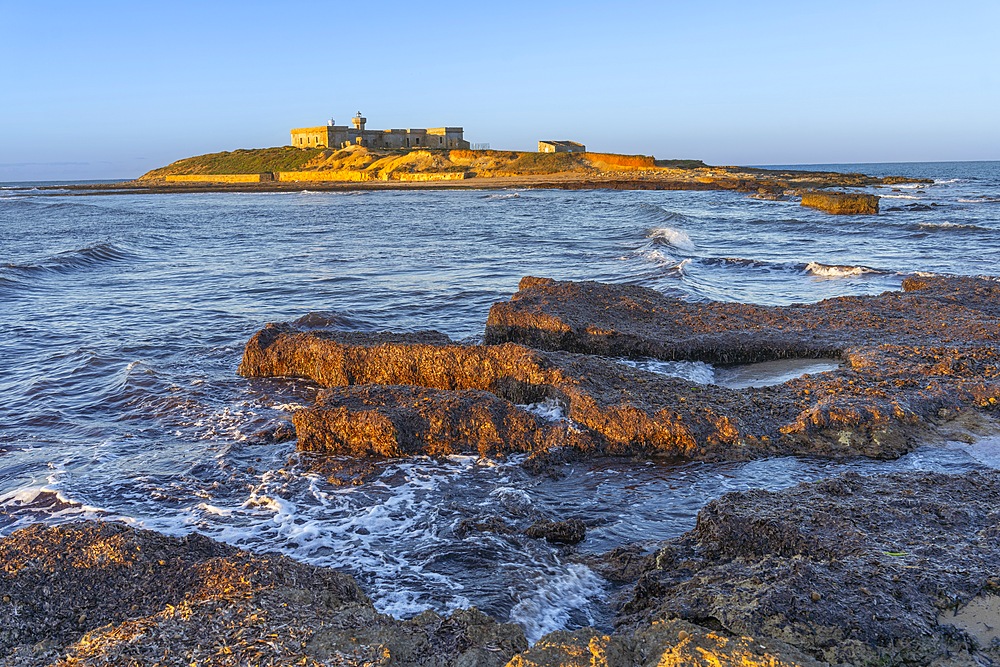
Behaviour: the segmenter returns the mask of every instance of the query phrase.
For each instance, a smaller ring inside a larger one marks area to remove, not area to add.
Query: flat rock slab
[[[484,341],[489,344],[512,342],[539,348],[618,357],[650,357],[665,360],[702,361],[715,364],[743,364],[789,358],[842,357],[851,348],[884,345],[921,346],[996,345],[1000,340],[1000,282],[992,279],[930,277],[905,279],[902,292],[887,292],[876,296],[840,297],[809,304],[769,306],[729,302],[689,302],[633,285],[562,281],[527,276],[521,280],[518,292],[508,301],[495,304],[489,312]]]
[[[801,205],[821,210],[828,213],[843,215],[877,215],[879,211],[879,197],[875,195],[829,191],[809,191],[803,193],[801,197]]]
[[[580,354],[726,364],[746,364],[783,359],[833,357],[845,360],[840,370],[796,379],[774,387],[744,390],[745,405],[728,398],[729,412],[718,404],[718,387],[687,398],[727,419],[732,443],[772,442],[776,437],[792,450],[825,454],[853,452],[873,456],[893,456],[908,450],[921,429],[969,409],[996,410],[1000,395],[1000,281],[974,278],[908,278],[902,291],[867,297],[842,297],[814,303],[775,307],[723,302],[691,303],[638,286],[559,281],[528,277],[511,300],[493,305],[484,337],[489,344],[516,343],[546,350],[563,350]],[[635,396],[650,397],[637,386]],[[766,423],[776,425],[777,434]]]
[[[955,476],[930,473],[903,473],[866,477],[852,474],[779,492],[753,491],[729,494],[709,504],[700,512],[695,530],[664,544],[645,563],[645,569],[618,621],[625,627],[645,628],[651,620],[678,618],[729,632],[785,642],[817,659],[833,663],[926,665],[954,653],[983,652],[983,658],[1000,659],[998,648],[981,642],[949,618],[973,601],[991,600],[1000,590],[1000,472],[990,471]]]
[[[636,286],[525,278],[514,298],[491,308],[484,345],[458,345],[435,331],[416,334],[362,334],[298,329],[286,324],[269,324],[247,342],[239,373],[252,377],[284,376],[306,378],[330,389],[315,406],[294,416],[302,450],[361,456],[464,453],[499,456],[512,452],[543,453],[559,448],[607,454],[649,454],[707,459],[739,459],[788,454],[893,458],[911,450],[933,428],[970,410],[995,411],[1000,399],[1000,282],[971,278],[910,278],[904,282],[905,291],[780,307],[730,303],[689,303]],[[620,363],[612,357],[644,357],[726,364],[817,358],[844,360],[839,368],[772,386],[735,389],[669,377]],[[518,406],[544,401],[561,406],[568,421],[548,422]]]
[[[519,626],[498,623],[474,609],[457,611],[448,618],[429,612],[404,622],[377,612],[350,576],[329,569],[307,566],[280,556],[251,554],[197,535],[174,538],[113,523],[85,522],[59,527],[32,526],[0,540],[0,663],[23,666],[58,664],[89,665],[199,664],[222,665],[376,665],[460,665],[499,667],[528,645]]]

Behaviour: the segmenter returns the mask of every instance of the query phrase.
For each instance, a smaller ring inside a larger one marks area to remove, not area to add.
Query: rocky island
[[[150,172],[133,181],[107,185],[83,185],[70,188],[75,192],[159,192],[249,191],[330,190],[422,188],[460,188],[464,189],[527,188],[652,190],[728,190],[744,192],[765,200],[797,196],[819,189],[891,185],[914,180],[901,177],[871,177],[864,174],[708,166],[699,160],[660,160],[651,156],[585,152],[575,153],[541,153],[497,150],[372,148],[354,145],[343,148],[282,147],[238,150],[186,158]],[[828,210],[821,200],[818,207]]]

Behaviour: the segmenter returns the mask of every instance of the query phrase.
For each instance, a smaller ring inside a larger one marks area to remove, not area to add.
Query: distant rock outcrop
[[[801,205],[818,209],[833,214],[858,215],[877,215],[879,211],[879,197],[875,195],[856,193],[821,191],[804,192],[801,197]]]

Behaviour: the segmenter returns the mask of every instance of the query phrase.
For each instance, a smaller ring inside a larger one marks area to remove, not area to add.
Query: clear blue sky
[[[462,125],[470,142],[489,142],[493,148],[533,150],[538,138],[574,139],[597,151],[653,154],[661,158],[699,158],[715,164],[755,164],[1000,159],[1000,1],[717,2],[520,2],[202,2],[0,1],[0,180],[130,177],[188,155],[288,143],[288,128],[323,123],[332,116],[342,123],[360,108],[373,128]]]

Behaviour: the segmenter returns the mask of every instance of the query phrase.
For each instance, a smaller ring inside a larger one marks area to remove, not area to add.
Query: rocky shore
[[[92,522],[22,529],[0,540],[0,665],[392,665],[644,667],[658,665],[990,665],[1000,661],[1000,472],[902,473],[867,477],[851,474],[778,492],[752,491],[725,495],[701,510],[694,530],[649,550],[628,545],[598,557],[582,555],[574,545],[587,538],[584,522],[538,520],[520,538],[544,539],[623,586],[614,627],[553,632],[530,647],[520,627],[499,622],[473,609],[400,620],[378,613],[350,575],[269,554],[251,554],[195,534],[178,539],[114,523]],[[899,292],[777,307],[680,301],[641,287],[527,277],[512,298],[491,308],[482,345],[460,344],[439,333],[367,333],[300,329],[288,324],[268,324],[247,342],[239,371],[244,377],[301,377],[318,385],[316,404],[293,413],[297,447],[316,456],[363,463],[377,458],[464,453],[490,458],[525,452],[539,469],[558,457],[620,456],[731,460],[787,455],[897,457],[970,416],[989,421],[1000,400],[1000,282],[986,278],[910,277]],[[839,368],[770,386],[735,389],[651,372],[635,360],[696,361],[722,366],[807,358],[835,358]],[[515,530],[500,516],[493,523],[459,522],[454,535]],[[269,436],[280,440],[293,434],[283,426]]]
[[[919,473],[867,477],[852,474],[775,493],[756,491],[728,494],[700,511],[696,528],[647,555],[625,547],[596,560],[607,577],[628,583],[614,628],[551,632],[530,648],[519,626],[497,622],[472,608],[443,616],[428,611],[404,622],[376,612],[351,577],[335,571],[303,565],[279,556],[250,554],[200,536],[174,538],[117,524],[92,522],[22,529],[0,541],[0,665],[391,665],[643,667],[658,665],[732,665],[769,667],[835,665],[988,665],[1000,660],[1000,534],[1000,472],[974,472],[959,476]]]

